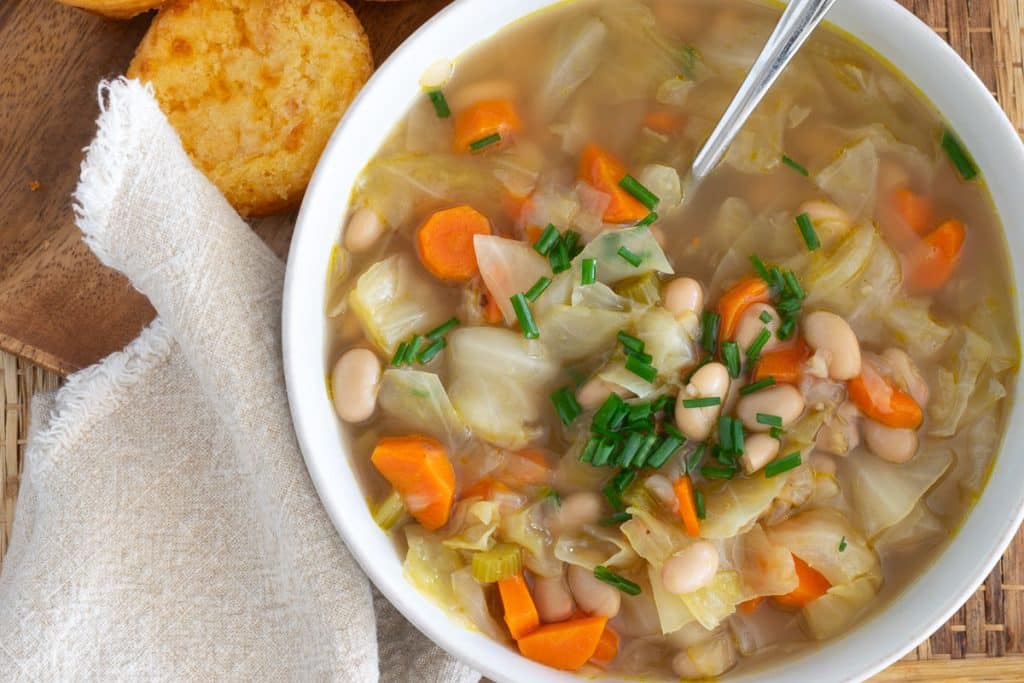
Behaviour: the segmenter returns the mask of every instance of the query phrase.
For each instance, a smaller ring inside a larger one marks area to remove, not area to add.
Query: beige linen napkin
[[[97,138],[89,147],[76,197],[77,223],[100,260],[126,274],[156,307],[160,317],[124,350],[70,377],[60,392],[36,399],[11,544],[0,578],[0,680],[223,680],[474,681],[480,677],[447,656],[414,629],[372,589],[330,523],[316,495],[296,445],[286,401],[279,342],[280,299],[284,267],[190,162],[151,94],[137,82],[121,80],[100,85],[101,113]]]

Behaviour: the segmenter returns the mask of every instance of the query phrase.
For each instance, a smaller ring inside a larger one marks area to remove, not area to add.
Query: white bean
[[[586,382],[577,390],[576,397],[581,406],[586,409],[594,409],[601,405],[608,397],[611,393],[615,393],[624,398],[632,394],[628,390],[621,386],[607,381],[599,377],[595,376],[590,379]]]
[[[556,534],[570,530],[574,530],[586,524],[592,524],[601,518],[603,509],[602,497],[594,491],[584,491],[571,494],[564,497],[555,509],[554,516],[550,524],[552,532]]]
[[[678,552],[667,560],[662,568],[661,575],[664,586],[670,592],[677,594],[687,594],[697,590],[711,583],[718,569],[719,563],[718,549],[708,541],[697,541]]]
[[[344,232],[345,247],[352,253],[366,252],[374,246],[385,230],[384,223],[378,214],[370,208],[364,207],[355,211],[350,218]]]
[[[744,452],[740,459],[745,472],[749,474],[756,472],[776,458],[780,448],[780,444],[778,440],[766,434],[755,434],[746,439],[744,445]]]
[[[778,313],[771,305],[763,303],[756,303],[747,307],[737,324],[735,335],[735,340],[741,352],[745,352],[765,328],[769,329],[770,337],[762,348],[762,352],[771,351],[782,343],[777,334],[780,318]],[[766,312],[771,318],[767,324],[759,317]]]
[[[374,413],[381,376],[381,362],[373,352],[363,347],[347,351],[340,357],[333,368],[331,380],[334,404],[337,413],[342,420],[352,423],[359,422],[367,419]]]
[[[825,311],[816,311],[804,316],[802,325],[804,337],[811,348],[824,353],[830,378],[838,380],[848,380],[858,376],[861,370],[861,354],[858,340],[852,329],[844,319],[833,313]]]
[[[874,420],[865,418],[862,427],[867,447],[873,453],[884,460],[898,464],[905,463],[915,455],[918,447],[918,438],[916,430],[912,429],[888,427]]]
[[[926,407],[930,396],[930,391],[927,383],[914,362],[906,352],[898,348],[888,348],[880,356],[893,372],[894,377],[899,385],[909,393],[922,408]]]
[[[757,421],[757,413],[777,416],[781,419],[783,427],[789,426],[802,415],[804,408],[804,401],[800,392],[790,384],[781,384],[741,397],[736,408],[736,413],[748,430],[759,432],[769,431],[771,425],[763,424]]]
[[[681,277],[672,280],[663,287],[662,294],[663,306],[677,318],[689,312],[699,316],[703,310],[704,295],[702,285],[692,278]]]
[[[580,608],[587,614],[612,618],[618,614],[621,606],[621,594],[617,589],[597,579],[591,570],[575,565],[570,565],[568,569],[568,580],[572,594]]]
[[[710,435],[722,408],[721,403],[727,394],[730,382],[727,368],[722,363],[712,362],[697,370],[687,385],[677,398],[675,413],[677,425],[686,437],[693,440],[702,441]],[[719,405],[693,408],[685,407],[684,400],[695,398],[720,398]]]
[[[545,623],[551,623],[563,621],[571,617],[575,610],[575,603],[563,577],[560,575],[556,577],[545,577],[539,576],[534,579],[533,596],[541,621]]]

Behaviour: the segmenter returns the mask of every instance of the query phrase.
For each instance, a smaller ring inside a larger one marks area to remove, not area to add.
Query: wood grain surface
[[[46,0],[0,0],[0,348],[31,360],[45,368],[66,374],[92,363],[129,342],[155,314],[145,299],[120,275],[102,266],[86,247],[73,223],[71,196],[78,178],[82,152],[95,132],[97,82],[123,73],[151,18],[148,14],[127,22],[110,20]],[[375,60],[379,64],[416,28],[450,0],[421,0],[393,3],[355,1],[351,3],[367,29]],[[280,256],[287,252],[295,213],[255,221],[252,226]]]

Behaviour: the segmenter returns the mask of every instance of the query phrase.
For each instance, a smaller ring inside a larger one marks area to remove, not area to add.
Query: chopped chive
[[[652,211],[645,217],[635,224],[638,227],[648,226],[654,223],[659,217],[658,213]]]
[[[579,233],[568,229],[561,239],[565,244],[570,260],[581,252],[583,247],[580,243],[580,239],[581,237]]]
[[[759,358],[761,351],[766,343],[771,339],[771,331],[763,327],[759,334],[747,349],[745,354],[750,362],[754,362]]]
[[[632,515],[630,513],[622,511],[624,512],[617,512],[609,516],[598,520],[598,525],[606,527],[615,526],[632,519]]]
[[[530,339],[535,339],[539,337],[539,331],[525,296],[523,293],[518,293],[513,296],[510,299],[520,325],[521,330],[525,338]]]
[[[657,374],[657,370],[642,358],[632,354],[628,354],[626,358],[625,369],[649,382],[653,382]]]
[[[425,335],[428,340],[435,341],[439,338],[444,336],[448,332],[458,326],[461,323],[457,317],[454,317],[430,331]]]
[[[722,343],[721,348],[722,355],[728,370],[729,376],[734,379],[740,377],[741,368],[739,350],[738,344],[734,341],[727,341]]]
[[[636,254],[623,245],[617,251],[618,255],[634,267],[639,267],[643,261],[642,257]]]
[[[685,442],[685,437],[682,433],[677,427],[670,423],[667,422],[662,425],[665,433],[677,438]]]
[[[568,426],[582,413],[582,408],[572,392],[568,387],[562,387],[551,394],[550,398],[563,425]]]
[[[706,518],[706,512],[704,494],[700,489],[694,489],[694,499],[696,511],[698,519],[703,520]]]
[[[403,364],[409,364],[414,360],[419,350],[419,348],[423,340],[423,337],[419,335],[414,335],[405,351],[403,359]]]
[[[619,454],[619,464],[623,467],[629,467],[635,458],[641,446],[643,445],[644,435],[639,432],[633,432],[627,437],[622,450]]]
[[[548,224],[543,232],[534,245],[534,249],[543,256],[547,256],[556,243],[559,239],[559,233],[556,227],[552,224]]]
[[[786,270],[783,276],[786,289],[792,296],[800,300],[804,299],[806,295],[795,274],[791,271]]]
[[[770,437],[776,439],[780,439],[784,431],[779,427],[772,426],[769,431]]]
[[[551,278],[542,275],[525,294],[525,297],[531,302],[535,302],[538,297],[549,287],[552,282]]]
[[[799,451],[795,451],[768,464],[764,470],[766,478],[771,478],[801,465],[801,456]]]
[[[782,418],[779,416],[771,414],[757,413],[756,416],[756,423],[763,424],[772,427],[776,427],[781,428],[783,423]]]
[[[395,353],[392,358],[391,365],[397,367],[403,364],[406,351],[408,347],[408,342],[401,342],[397,348]]]
[[[581,284],[584,285],[595,284],[597,277],[597,258],[588,258],[582,260],[581,267]]]
[[[610,585],[627,594],[633,596],[641,594],[642,590],[641,586],[613,572],[606,567],[598,565],[594,570],[594,576],[599,580]]]
[[[613,482],[609,482],[602,490],[602,493],[612,508],[616,511],[622,511],[624,507],[620,491],[614,486]]]
[[[777,292],[782,292],[785,286],[781,270],[776,266],[771,266],[769,269],[769,276],[768,280],[771,287]]]
[[[649,210],[653,210],[660,201],[658,197],[633,177],[627,173],[619,182],[619,186],[634,197]]]
[[[420,352],[417,358],[417,362],[421,364],[427,364],[439,353],[446,347],[447,343],[444,338],[438,338]]]
[[[449,118],[451,114],[450,108],[442,91],[438,90],[428,91],[428,96],[432,103],[436,114],[440,118]]]
[[[699,469],[701,474],[704,478],[713,479],[732,479],[735,475],[734,470],[722,467],[708,466],[704,466]]]
[[[744,386],[739,389],[740,395],[747,395],[758,391],[773,385],[775,384],[775,379],[771,375],[758,381]]]
[[[595,453],[591,464],[595,466],[603,466],[607,464],[616,448],[617,444],[613,441],[608,439],[602,439]]]
[[[637,474],[636,470],[625,470],[618,473],[611,481],[611,485],[620,493],[624,492],[633,482],[636,478]]]
[[[970,180],[977,176],[978,172],[977,166],[960,142],[950,129],[945,129],[942,136],[941,145],[964,180]]]
[[[736,469],[736,464],[734,455],[731,453],[726,451],[720,444],[712,448],[712,457],[720,463],[730,469]]]
[[[585,446],[579,458],[581,462],[587,463],[591,463],[600,445],[600,439],[596,438],[591,438]]]
[[[695,470],[699,464],[706,448],[706,443],[703,442],[699,444],[686,463],[686,473],[691,472]]]
[[[683,76],[688,80],[694,80],[696,76],[696,67],[699,56],[695,48],[691,46],[684,46],[681,51],[681,71]]]
[[[614,432],[620,428],[628,416],[629,410],[629,406],[623,402],[617,407],[615,412],[608,423],[607,427],[609,431]]]
[[[759,316],[759,318],[763,323],[768,324],[772,322],[773,318],[768,311],[763,311]]]
[[[652,433],[645,436],[642,444],[633,459],[631,465],[637,468],[645,466],[648,458],[658,441],[658,436]]]
[[[796,223],[808,250],[813,251],[820,247],[820,243],[809,216],[806,212],[796,216]]]
[[[603,402],[600,408],[596,411],[592,420],[592,428],[596,430],[602,430],[607,428],[610,423],[612,418],[619,409],[619,407],[625,405],[625,401],[614,392],[609,394],[608,398]]]
[[[469,147],[471,151],[478,151],[501,140],[501,134],[496,132],[470,143]]]
[[[796,171],[805,177],[809,176],[808,170],[803,166],[788,156],[784,154],[781,159],[782,163],[788,166]]]
[[[762,259],[756,254],[751,254],[750,260],[757,274],[765,281],[770,283],[770,277],[769,272]]]
[[[627,349],[626,348],[625,352],[628,357],[634,358],[643,363],[647,364],[651,364],[653,357],[653,355],[642,352],[638,352]]]
[[[732,435],[733,453],[738,455],[744,453],[744,434],[742,421],[738,419],[734,419],[732,422]]]
[[[667,407],[672,401],[672,397],[667,394],[663,394],[650,404],[652,412],[657,412]]]
[[[683,441],[673,436],[666,436],[653,452],[646,464],[650,467],[657,469],[664,465],[683,445]]]
[[[718,423],[719,445],[722,451],[729,452],[733,452],[734,448],[733,441],[732,418],[723,415],[719,418]]]
[[[844,552],[848,546],[845,535],[842,537],[838,547],[839,552]]]
[[[720,322],[720,318],[719,314],[711,311],[705,310],[702,317],[701,346],[709,353],[713,354],[717,349],[718,333]]]
[[[654,403],[640,403],[629,406],[629,419],[632,420],[646,419],[654,410]]]
[[[800,299],[793,297],[785,297],[779,301],[776,307],[779,313],[783,314],[785,316],[791,316],[799,311],[802,306],[802,302]]]
[[[686,399],[683,400],[683,407],[689,409],[717,406],[721,404],[721,398],[716,396],[709,397],[705,397]]]
[[[570,261],[568,251],[568,247],[564,240],[559,239],[554,246],[548,256],[550,265],[554,273],[558,274],[570,268]]]
[[[782,323],[777,331],[777,335],[780,340],[786,340],[791,337],[795,329],[796,322],[795,318],[789,318]]]
[[[637,352],[643,352],[645,345],[643,341],[623,331],[619,331],[617,335],[617,340],[627,349]]]

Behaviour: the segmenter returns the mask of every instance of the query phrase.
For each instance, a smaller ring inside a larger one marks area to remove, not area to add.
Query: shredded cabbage
[[[880,584],[880,579],[875,576],[864,575],[849,583],[833,586],[822,596],[810,602],[802,609],[812,635],[819,640],[826,639],[843,631],[851,625],[873,600]]]
[[[388,356],[393,354],[399,343],[415,334],[422,334],[444,321],[450,313],[437,286],[421,272],[408,256],[394,255],[372,265],[361,275],[349,296],[350,306],[359,319],[367,336]]]
[[[667,523],[648,510],[631,506],[626,510],[633,517],[621,525],[620,529],[636,553],[658,570],[669,557],[692,542],[678,525]]]
[[[922,359],[931,358],[943,347],[953,334],[953,328],[935,320],[930,311],[927,300],[897,296],[886,306],[881,309],[881,317],[886,327],[912,357]]]
[[[742,586],[739,573],[735,571],[719,571],[710,584],[696,591],[679,596],[681,600],[692,615],[701,625],[710,630],[715,628],[725,619],[734,612],[738,603],[742,601]]]
[[[403,566],[405,577],[421,592],[441,606],[449,606],[456,600],[452,589],[451,574],[463,566],[463,562],[456,551],[443,545],[435,536],[418,525],[408,525],[404,528],[408,549]]]
[[[550,59],[551,67],[546,78],[540,86],[533,99],[538,109],[539,117],[545,121],[560,110],[581,85],[593,74],[603,56],[605,39],[608,33],[607,28],[600,19],[589,16],[581,22],[575,22],[561,28],[559,37],[552,43],[553,53]]]
[[[631,317],[630,313],[599,309],[582,306],[553,305],[537,319],[537,325],[541,331],[542,339],[552,358],[562,361],[573,361],[589,357],[609,347],[614,343],[616,335],[627,324]]]
[[[881,553],[888,556],[895,553],[910,551],[919,552],[923,549],[937,543],[948,533],[941,520],[928,509],[924,502],[919,502],[903,520],[880,533],[874,540],[874,547]]]
[[[680,177],[675,168],[658,164],[649,164],[642,169],[637,177],[638,181],[656,195],[659,199],[656,209],[663,216],[680,205],[682,198],[682,193]]]
[[[750,477],[734,479],[711,489],[705,493],[706,518],[701,525],[701,536],[710,539],[726,539],[748,530],[759,517],[768,510],[773,500],[780,494],[788,479],[789,472],[767,479],[762,472]]]
[[[435,373],[403,369],[388,369],[383,374],[378,395],[378,401],[383,412],[407,429],[435,436],[452,446],[462,443],[468,436],[467,430],[452,405],[439,377]]]
[[[452,532],[441,542],[447,547],[457,550],[480,551],[490,550],[495,544],[494,535],[500,520],[499,504],[495,502],[470,499],[457,503],[448,526]]]
[[[742,580],[741,600],[747,600],[761,596],[784,595],[795,589],[798,583],[798,579],[791,553],[784,547],[771,542],[760,524],[755,524],[749,531],[739,537],[723,540],[722,547],[723,565],[738,571]]]
[[[651,592],[657,612],[662,635],[673,633],[690,623],[695,622],[695,618],[691,613],[679,595],[671,593],[666,589],[662,581],[659,568],[649,564],[647,568]]]
[[[578,280],[579,264],[582,259],[591,258],[597,259],[597,277],[599,281],[608,284],[649,271],[672,274],[673,270],[666,257],[647,227],[641,226],[632,228],[607,231],[599,235],[586,246],[577,259],[574,271]],[[639,265],[635,267],[624,259],[618,252],[621,247],[625,247],[634,254],[641,258]]]
[[[856,217],[866,215],[875,204],[875,198],[879,161],[878,153],[872,141],[865,138],[844,150],[837,160],[820,171],[814,178],[817,185],[824,191],[841,207]]]
[[[517,319],[510,298],[517,293],[527,291],[539,278],[550,274],[550,268],[546,260],[542,257],[529,245],[521,241],[508,239],[491,235],[475,235],[474,240],[474,248],[481,276],[508,324],[514,323]]]
[[[823,304],[835,298],[841,299],[849,297],[856,278],[865,270],[874,245],[879,238],[874,228],[869,224],[863,224],[854,229],[834,247],[830,249],[820,249],[811,253],[808,267],[802,275],[803,284],[807,292],[806,304],[810,306]]]
[[[834,586],[850,583],[859,577],[868,576],[880,578],[881,572],[879,561],[874,551],[869,548],[864,537],[843,514],[833,509],[814,509],[799,514],[766,530],[769,540],[784,547],[823,575]],[[842,551],[839,546],[845,538],[845,544]]]
[[[617,533],[597,527],[587,525],[580,531],[559,537],[555,543],[554,552],[555,557],[565,563],[577,565],[592,571],[597,566],[623,567],[632,564],[637,558],[636,554],[629,545],[627,540]]]
[[[653,307],[638,317],[635,323],[635,335],[645,343],[644,351],[652,356],[651,365],[657,369],[659,376],[676,380],[681,369],[695,364],[697,360],[696,346],[685,325],[679,321],[667,310],[661,307]]]
[[[539,576],[554,577],[561,575],[563,563],[554,556],[552,543],[549,532],[538,522],[539,508],[543,502],[539,502],[502,517],[499,534],[505,542],[517,544],[524,549],[523,562],[528,569]]]
[[[929,429],[930,434],[936,436],[951,436],[956,432],[978,383],[980,373],[991,357],[992,349],[991,344],[969,328],[965,327],[958,353],[949,366],[940,368],[937,374],[935,397],[928,408],[932,424]]]
[[[473,578],[470,567],[464,567],[452,573],[451,578],[451,588],[457,604],[470,622],[474,626],[489,637],[501,643],[508,642],[508,637],[506,630],[500,627],[492,617],[488,608],[483,586]]]

